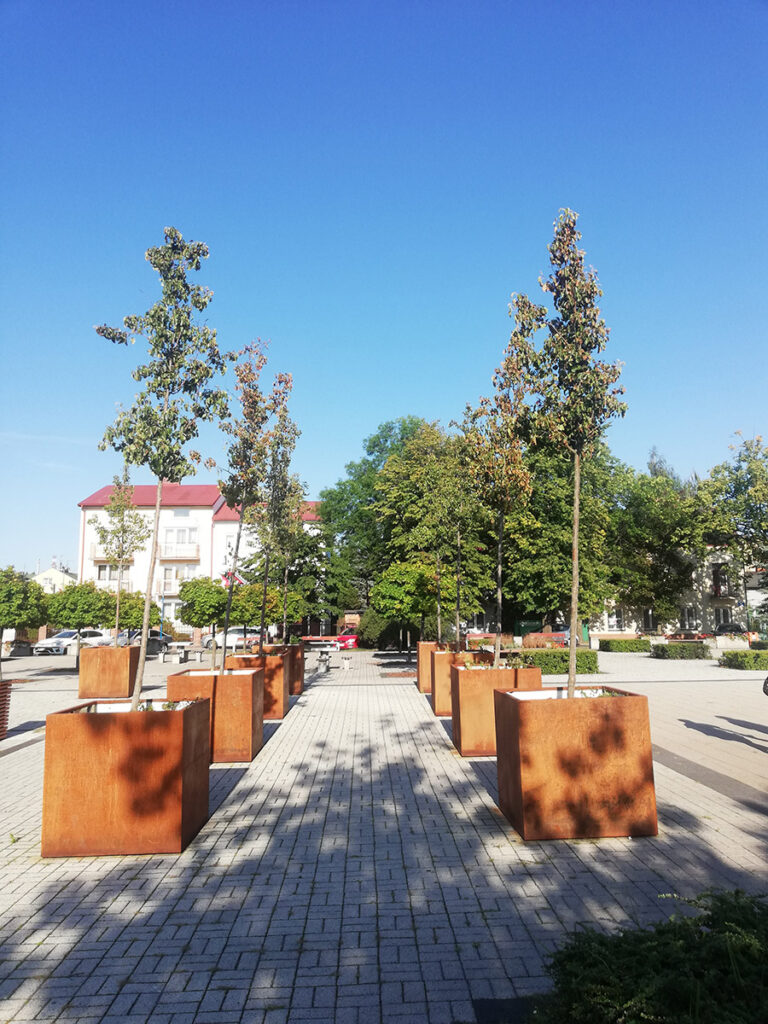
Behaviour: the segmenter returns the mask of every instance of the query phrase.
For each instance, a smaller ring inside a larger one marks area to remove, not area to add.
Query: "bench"
[[[168,645],[168,649],[163,651],[161,656],[164,663],[169,658],[172,663],[183,664],[188,661],[189,649],[189,644],[185,642],[173,642]]]

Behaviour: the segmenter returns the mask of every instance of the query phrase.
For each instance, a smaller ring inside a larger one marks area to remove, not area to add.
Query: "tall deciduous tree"
[[[133,370],[133,378],[144,385],[130,408],[119,412],[114,424],[107,428],[100,447],[111,447],[122,454],[127,464],[149,467],[157,480],[156,496],[140,655],[132,706],[138,709],[146,657],[152,586],[157,556],[159,523],[164,481],[177,483],[196,471],[201,455],[187,446],[198,436],[199,423],[226,417],[228,411],[226,391],[213,385],[214,379],[225,370],[229,355],[220,353],[215,330],[196,321],[196,314],[203,312],[211,301],[212,291],[189,283],[188,272],[199,271],[203,259],[209,256],[205,243],[186,241],[176,228],[167,227],[163,245],[147,249],[146,258],[160,278],[162,297],[144,314],[125,317],[123,330],[103,325],[95,328],[99,335],[117,344],[130,344],[140,337],[146,339],[149,361]]]
[[[125,567],[132,559],[135,553],[142,549],[152,532],[145,517],[133,507],[133,488],[130,484],[128,468],[126,464],[122,477],[114,476],[112,494],[104,510],[107,516],[106,524],[95,516],[88,520],[93,526],[110,567],[117,569],[118,574],[115,607],[115,647],[118,643],[123,572]]]
[[[556,220],[553,242],[548,246],[552,271],[546,280],[540,280],[541,288],[552,296],[556,314],[547,321],[548,332],[541,351],[539,381],[541,396],[538,408],[540,426],[550,440],[564,447],[571,454],[573,465],[573,503],[571,623],[568,683],[569,698],[575,694],[576,648],[579,629],[579,516],[582,460],[590,455],[602,437],[606,425],[614,416],[623,416],[627,406],[619,399],[624,389],[616,384],[620,375],[620,363],[611,364],[596,358],[605,348],[609,333],[597,304],[602,294],[594,269],[585,267],[584,252],[578,246],[581,235],[576,226],[578,215],[566,208]]]
[[[47,605],[46,596],[39,584],[26,578],[23,574],[15,570],[12,565],[0,570],[0,652],[2,648],[3,631],[7,628],[34,628],[45,624],[47,616]],[[0,679],[2,675],[0,663]]]
[[[463,427],[469,453],[468,466],[475,485],[482,499],[493,512],[496,525],[496,628],[494,666],[498,667],[500,660],[503,603],[503,559],[505,520],[511,508],[525,506],[531,490],[531,476],[526,457],[530,428],[530,407],[535,356],[531,340],[546,319],[546,309],[534,304],[524,295],[515,295],[510,308],[515,325],[501,363],[493,377],[494,391],[492,397],[481,399],[477,409],[467,407]]]
[[[732,458],[714,467],[709,476],[701,485],[702,493],[710,513],[709,532],[711,541],[730,550],[742,576],[747,627],[751,627],[747,590],[748,572],[757,567],[764,568],[768,560],[768,446],[764,446],[762,437],[749,438],[741,438],[738,444],[731,446]]]

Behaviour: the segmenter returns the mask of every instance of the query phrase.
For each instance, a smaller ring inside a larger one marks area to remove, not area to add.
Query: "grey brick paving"
[[[495,807],[495,759],[462,760],[451,746],[448,731],[409,679],[384,677],[372,654],[357,651],[351,670],[313,676],[283,723],[267,726],[267,745],[252,764],[211,767],[211,819],[184,855],[43,861],[39,856],[44,715],[76,702],[76,681],[63,658],[10,666],[30,681],[13,685],[10,736],[0,744],[0,1020],[155,1024],[284,1024],[312,1020],[345,1024],[449,1024],[475,1021],[472,999],[508,999],[546,988],[543,960],[568,930],[586,923],[606,930],[660,919],[675,908],[660,892],[691,894],[713,885],[764,891],[768,877],[765,814],[754,802],[708,788],[689,766],[685,774],[655,763],[661,831],[657,839],[522,844]],[[630,682],[650,698],[655,743],[762,793],[768,792],[768,701],[759,690],[759,673],[729,673],[712,665],[671,666],[628,655],[600,656],[601,667],[613,683]],[[160,690],[170,665],[150,669],[148,685]]]

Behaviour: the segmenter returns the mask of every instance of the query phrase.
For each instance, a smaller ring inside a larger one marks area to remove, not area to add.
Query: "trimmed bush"
[[[551,956],[548,970],[554,981],[554,991],[537,999],[536,1014],[528,1019],[541,1024],[614,1024],[619,1021],[634,1024],[644,1021],[659,1024],[754,1024],[768,1019],[768,908],[763,898],[736,892],[703,893],[698,899],[682,901],[699,909],[698,916],[675,917],[643,929],[626,930],[608,935],[588,929],[574,933],[566,945]]]
[[[541,668],[542,675],[549,675],[568,674],[569,649],[556,648],[548,649],[517,651],[513,656],[515,660],[519,659],[524,664]],[[576,650],[576,670],[578,674],[598,674],[597,652],[590,650]]]
[[[726,651],[722,652],[719,662],[721,666],[729,668],[745,670],[759,670],[768,669],[768,650],[740,650],[736,651]]]
[[[709,650],[703,642],[695,641],[675,642],[665,644],[656,644],[652,646],[651,651],[652,657],[662,659],[687,660],[702,660],[710,657]]]
[[[650,639],[644,638],[627,639],[617,638],[612,639],[601,639],[599,642],[599,650],[612,653],[650,653],[651,649]]]
[[[764,640],[757,640],[752,642],[751,647],[752,650],[764,651],[768,650],[768,641]]]

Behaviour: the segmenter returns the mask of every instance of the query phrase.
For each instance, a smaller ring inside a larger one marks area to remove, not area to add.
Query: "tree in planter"
[[[182,583],[179,590],[180,602],[179,617],[181,622],[201,629],[211,626],[215,635],[216,626],[223,621],[227,602],[227,591],[220,582],[206,577],[200,577],[195,579],[187,580]]]
[[[278,440],[275,433],[281,429],[280,417],[287,404],[287,397],[292,387],[292,377],[286,374],[277,374],[270,395],[265,395],[261,387],[261,374],[267,361],[263,346],[257,342],[243,349],[240,360],[235,367],[236,387],[240,399],[241,416],[222,423],[222,429],[232,438],[227,450],[227,478],[219,481],[219,486],[228,506],[238,511],[238,525],[233,555],[224,621],[225,634],[222,655],[222,666],[226,656],[227,639],[243,525],[251,510],[267,500],[267,489],[271,455]]]
[[[625,390],[616,384],[621,372],[620,364],[610,364],[595,357],[605,349],[609,333],[596,303],[602,294],[594,270],[585,268],[583,251],[577,248],[581,235],[576,226],[577,214],[565,208],[555,223],[555,234],[549,250],[552,273],[546,280],[540,280],[541,288],[552,296],[556,314],[547,321],[548,332],[539,358],[537,418],[539,430],[570,453],[573,466],[572,580],[570,610],[571,625],[568,682],[568,697],[575,695],[576,651],[579,617],[579,518],[582,460],[593,452],[611,418],[624,415],[627,406],[619,399]]]
[[[751,626],[747,590],[748,573],[755,567],[764,568],[768,560],[768,449],[759,435],[750,439],[742,438],[739,444],[731,446],[732,459],[713,468],[708,478],[701,483],[701,491],[708,522],[708,538],[711,543],[729,550],[741,574],[744,598],[747,630]]]
[[[482,499],[493,512],[496,523],[496,627],[494,668],[499,668],[501,647],[503,584],[503,556],[505,519],[513,507],[524,510],[531,491],[531,474],[526,459],[530,414],[529,403],[535,357],[531,339],[545,320],[547,310],[534,304],[524,295],[516,295],[509,312],[514,316],[515,326],[500,365],[493,376],[494,393],[492,398],[481,398],[478,409],[466,408],[463,429],[469,454],[468,465],[471,476]]]
[[[0,571],[0,653],[2,649],[3,632],[7,628],[35,628],[44,624],[47,619],[47,603],[46,596],[40,585],[28,579],[21,573],[16,571],[11,565]],[[0,661],[0,680],[2,677],[2,669]]]
[[[112,593],[99,590],[93,580],[77,584],[73,583],[48,598],[48,617],[53,624],[60,628],[77,630],[77,639],[76,656],[80,655],[80,633],[82,629],[91,626],[95,627],[111,620],[114,615],[115,599]]]
[[[145,314],[125,317],[124,330],[103,325],[96,328],[97,334],[117,344],[134,343],[136,335],[147,339],[149,362],[134,369],[132,378],[145,384],[130,409],[120,411],[114,424],[107,428],[100,447],[110,447],[122,454],[127,464],[149,467],[157,480],[156,497],[139,663],[131,708],[138,709],[146,657],[152,587],[156,565],[160,513],[164,482],[177,483],[195,472],[201,456],[186,446],[198,435],[199,423],[228,415],[226,391],[213,386],[213,379],[225,370],[230,355],[220,353],[214,329],[195,323],[195,314],[204,311],[213,296],[208,289],[188,283],[188,271],[198,271],[209,250],[204,243],[186,241],[174,227],[165,228],[165,244],[148,249],[145,257],[159,274],[163,296]]]
[[[137,551],[141,550],[152,532],[145,517],[133,507],[133,488],[129,482],[128,466],[124,466],[122,478],[114,476],[112,493],[104,511],[108,517],[106,525],[97,517],[89,518],[89,524],[93,525],[100,545],[111,568],[117,568],[118,575],[115,605],[115,644],[117,648],[120,625],[123,570]]]
[[[306,494],[304,486],[297,475],[291,475],[288,481],[285,498],[283,517],[278,526],[275,539],[278,559],[283,565],[283,577],[282,582],[283,598],[282,635],[283,643],[287,642],[289,580],[290,570],[299,550],[304,535],[303,514],[306,502]],[[293,616],[290,621],[298,621]]]

